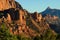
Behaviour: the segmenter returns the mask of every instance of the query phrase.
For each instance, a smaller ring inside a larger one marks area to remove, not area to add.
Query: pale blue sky
[[[55,8],[56,9],[60,9],[60,0],[15,0],[20,3],[22,7],[30,12],[36,12],[34,11],[40,12],[44,11],[48,6],[54,9]]]

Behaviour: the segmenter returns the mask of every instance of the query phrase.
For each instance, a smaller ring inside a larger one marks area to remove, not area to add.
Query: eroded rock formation
[[[5,10],[11,8],[15,8],[16,6],[14,1],[16,0],[0,0],[0,10]]]
[[[1,13],[0,16],[2,20],[1,21],[3,21],[4,23],[6,23],[7,26],[10,28],[10,31],[12,34],[21,34],[22,33],[26,34],[26,35],[29,35],[29,36],[36,36],[38,34],[36,33],[37,31],[35,31],[29,27],[34,27],[35,30],[38,29],[39,30],[39,32],[43,32],[45,30],[45,25],[48,30],[48,25],[46,25],[42,19],[42,15],[37,13],[36,11],[34,14],[31,14],[30,16],[28,15],[29,13],[21,7],[21,5],[17,2],[15,0],[0,0],[0,4],[1,6],[0,6],[0,12]],[[43,25],[43,27],[41,27],[41,25]],[[41,25],[40,25],[40,22],[41,22]],[[27,24],[29,24],[28,26]],[[27,18],[27,17],[29,17]],[[27,20],[27,19],[29,19]],[[30,20],[28,21],[28,20]],[[31,22],[29,23],[29,22]],[[29,25],[31,25],[29,26]],[[30,17],[31,17],[31,18]],[[43,23],[42,23],[43,22]],[[40,26],[39,25],[40,25]],[[36,29],[35,28],[36,28]],[[42,30],[43,29],[43,30]]]
[[[35,11],[32,15],[31,13],[32,18],[37,22],[40,22],[42,18],[42,15],[36,12]]]

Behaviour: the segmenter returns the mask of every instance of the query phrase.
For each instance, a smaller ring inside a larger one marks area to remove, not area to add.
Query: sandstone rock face
[[[37,18],[37,22],[40,22],[42,18],[42,15],[40,14],[38,14]]]
[[[19,12],[20,10],[24,10],[23,9],[19,3],[14,0],[0,0],[0,11],[2,11],[2,13],[3,13],[5,18],[8,18],[6,19],[10,22],[12,21],[16,21],[16,23],[22,22],[23,21],[22,16],[24,17],[24,11]],[[20,15],[19,16],[19,14],[20,14]],[[7,15],[8,15],[9,16],[7,16]],[[19,20],[20,20],[20,21],[19,22]],[[22,21],[21,22],[21,20],[22,20]],[[25,22],[25,21],[24,20],[24,22]],[[5,16],[6,16],[6,17],[5,17]]]
[[[2,20],[5,21],[6,24],[10,26],[7,27],[11,27],[10,30],[11,33],[16,34],[20,33],[24,33],[28,35],[32,35],[31,36],[35,35],[35,31],[29,28],[30,27],[26,25],[26,15],[28,15],[28,12],[22,8],[20,4],[14,0],[0,0],[0,13],[3,13],[3,17]],[[40,15],[36,12],[31,16],[35,19],[33,20],[37,20],[37,22],[41,20],[42,16]],[[12,30],[14,30],[15,29],[14,33]],[[12,23],[13,22],[15,23]],[[36,22],[35,21],[35,23],[36,23]]]
[[[15,21],[15,23],[23,25],[26,25],[26,15],[25,17],[26,13],[24,10],[20,9],[19,11],[18,9],[19,13],[18,14],[20,15],[18,15],[19,19]],[[17,17],[17,14],[16,15]],[[16,18],[16,17],[15,16],[15,18]]]
[[[8,23],[11,23],[12,19],[11,21],[11,17],[8,13],[7,15],[8,15],[7,19]]]
[[[15,8],[15,4],[14,0],[0,0],[0,11],[5,10],[11,8]]]
[[[20,16],[19,20],[20,18],[20,23],[22,24],[26,24],[25,15],[25,14],[24,10],[19,10],[19,16],[20,14],[19,18]]]
[[[33,12],[35,13],[31,14],[32,17],[36,22],[40,22],[42,18],[42,15],[37,13],[38,12]]]

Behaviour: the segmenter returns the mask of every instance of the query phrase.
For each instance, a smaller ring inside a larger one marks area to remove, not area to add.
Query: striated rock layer
[[[16,6],[14,1],[16,0],[0,0],[0,10],[5,10],[11,8],[15,8]]]

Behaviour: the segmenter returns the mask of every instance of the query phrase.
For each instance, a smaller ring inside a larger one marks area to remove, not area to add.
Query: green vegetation
[[[20,36],[22,35],[18,36],[20,35],[17,36],[18,40],[33,40],[31,38]]]
[[[9,28],[5,26],[7,25],[4,23],[2,23],[0,27],[0,40],[60,40],[60,34],[58,34],[54,32],[53,33],[51,29],[46,30],[46,31],[43,35],[37,36],[33,38],[26,37],[19,35],[13,35],[9,32]]]
[[[1,27],[0,28],[0,40],[17,40],[17,37],[14,35],[10,34],[9,29],[10,28],[7,28],[5,23],[2,23]]]
[[[5,26],[7,25],[4,23],[2,23],[0,29],[0,40],[30,40],[32,39],[25,37],[17,35],[19,36],[16,35],[12,35],[9,31],[9,28]]]
[[[34,40],[60,40],[60,34],[57,34],[51,31],[53,30],[49,29],[45,32],[45,34],[38,36],[34,37]]]

